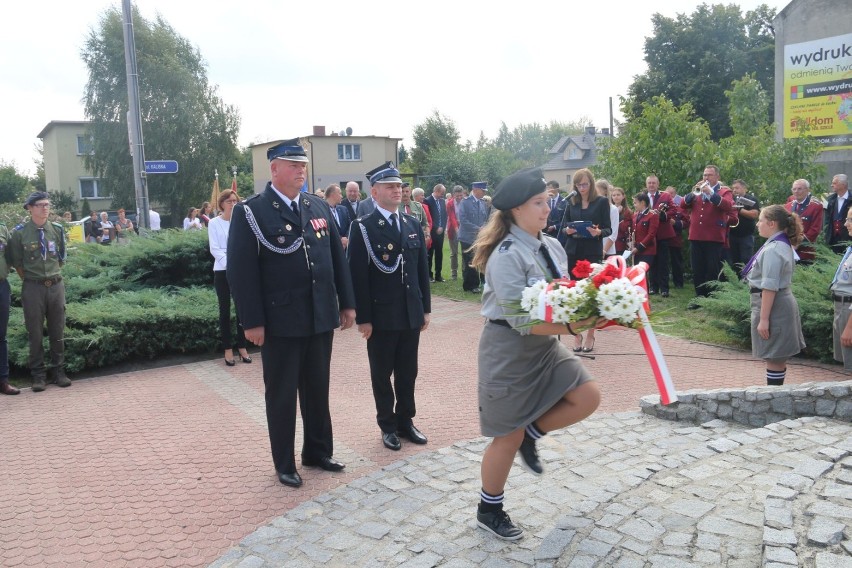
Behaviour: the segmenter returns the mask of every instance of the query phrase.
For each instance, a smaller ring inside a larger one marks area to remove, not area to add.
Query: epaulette
[[[63,225],[60,223],[55,222],[51,222],[51,223],[55,228],[60,229],[64,229]]]
[[[23,229],[25,225],[26,224],[22,223],[17,225],[13,228],[14,231],[18,231]]]
[[[244,202],[248,202],[255,199],[259,198],[262,194],[258,193],[253,195],[252,196],[245,199]]]

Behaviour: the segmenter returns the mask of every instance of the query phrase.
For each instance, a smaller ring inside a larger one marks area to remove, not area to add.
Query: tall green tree
[[[36,191],[47,191],[44,162],[44,154],[43,141],[39,140],[34,146],[34,149],[38,155],[38,158],[35,162],[36,168],[36,172],[30,181]]]
[[[645,40],[645,58],[649,71],[636,77],[630,88],[625,112],[628,118],[638,117],[646,103],[656,96],[663,95],[677,106],[690,103],[696,114],[708,123],[713,138],[717,140],[731,135],[725,90],[730,89],[733,81],[751,72],[766,91],[771,92],[774,86],[774,30],[772,26],[776,11],[764,5],[743,15],[738,6],[717,4],[712,5],[702,4],[691,15],[679,14],[673,20],[658,13],[652,17],[653,35]],[[770,119],[773,111],[771,101],[766,116]]]
[[[205,63],[199,51],[180,35],[159,15],[153,20],[143,19],[134,5],[133,14],[139,81],[139,91],[146,160],[169,159],[179,161],[179,173],[148,176],[149,197],[154,202],[168,205],[173,215],[182,216],[187,205],[197,205],[208,197],[217,166],[234,163],[238,156],[236,141],[240,119],[235,108],[225,104],[218,95],[216,86],[209,85]],[[121,10],[114,7],[102,14],[98,27],[90,31],[81,54],[89,74],[84,100],[85,112],[89,120],[94,152],[86,158],[87,167],[100,177],[106,191],[113,196],[113,206],[135,207],[135,198],[132,162],[129,151],[126,117],[128,103]]]
[[[29,182],[28,178],[18,172],[14,164],[10,164],[0,161],[0,203],[19,203],[27,190]]]
[[[745,180],[749,185],[749,190],[765,204],[785,202],[794,180],[804,178],[812,181],[814,190],[818,190],[820,185],[817,181],[823,177],[824,166],[814,162],[822,146],[819,141],[806,135],[796,138],[779,141],[775,140],[775,127],[766,119],[770,96],[753,76],[747,76],[733,83],[733,88],[725,93],[729,101],[729,119],[733,135],[719,141],[719,165],[727,181],[738,178]]]
[[[424,122],[415,126],[413,136],[415,146],[411,149],[410,154],[411,167],[414,172],[422,172],[431,153],[444,149],[455,150],[460,148],[459,142],[460,134],[454,122],[449,118],[443,116],[436,110]]]
[[[630,120],[621,127],[619,136],[607,141],[598,156],[599,160],[595,170],[616,186],[624,188],[629,194],[645,187],[646,176],[653,174],[657,176],[662,186],[673,185],[682,193],[693,186],[700,179],[706,164],[712,162],[717,155],[716,144],[712,142],[707,124],[696,116],[689,102],[678,107],[665,97],[659,96],[644,104],[640,115]]]

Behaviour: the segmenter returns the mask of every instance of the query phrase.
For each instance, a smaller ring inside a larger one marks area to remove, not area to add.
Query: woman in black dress
[[[574,191],[565,212],[564,231],[568,237],[565,246],[568,259],[569,275],[579,260],[585,260],[591,263],[601,263],[603,259],[603,240],[612,234],[609,202],[606,198],[599,196],[595,190],[595,179],[590,170],[583,168],[575,173],[572,180]],[[590,329],[584,339],[580,333],[575,338],[574,352],[592,352],[595,342],[595,329]],[[580,228],[572,224],[576,222],[586,222],[591,224]]]

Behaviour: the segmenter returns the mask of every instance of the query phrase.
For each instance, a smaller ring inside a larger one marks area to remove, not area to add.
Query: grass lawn
[[[694,310],[686,310],[687,306],[694,297],[694,288],[688,279],[683,289],[670,288],[670,297],[666,298],[656,295],[651,297],[652,315],[655,333],[696,341],[741,348],[747,347],[730,336],[724,331],[713,325],[714,316],[705,308]],[[461,267],[458,280],[451,280],[449,240],[445,239],[442,275],[446,281],[432,283],[431,288],[433,295],[464,301],[479,302],[480,296],[462,290]]]

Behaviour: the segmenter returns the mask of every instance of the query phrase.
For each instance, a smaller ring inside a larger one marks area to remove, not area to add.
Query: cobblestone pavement
[[[677,479],[682,445],[710,441],[734,425],[682,430],[683,426],[615,412],[637,410],[640,397],[656,391],[635,331],[609,330],[599,333],[593,360],[585,361],[604,393],[602,406],[594,418],[543,443],[549,472],[540,480],[515,471],[510,481],[507,508],[528,533],[521,543],[510,546],[487,539],[470,524],[478,488],[476,462],[486,441],[480,438],[476,410],[476,347],[482,324],[476,304],[435,298],[432,323],[421,339],[417,426],[430,437],[428,446],[405,444],[399,453],[384,449],[375,422],[365,343],[354,330],[335,334],[331,395],[336,457],[348,465],[344,473],[332,474],[313,468],[299,468],[306,484],[297,491],[278,484],[269,458],[260,360],[230,368],[215,360],[75,381],[73,387],[0,398],[0,405],[0,566],[133,567],[232,565],[279,565],[279,558],[301,558],[301,565],[342,563],[350,553],[354,564],[458,565],[567,562],[574,558],[607,559],[611,553],[628,562],[636,552],[602,532],[584,538],[584,531],[606,530],[642,543],[635,521],[664,524],[664,519],[638,515],[652,504],[623,514],[626,525],[600,526],[595,515],[616,504],[626,507],[644,498],[638,479],[655,482],[665,477],[655,463]],[[744,352],[660,337],[678,390],[745,386],[764,383],[762,365]],[[812,530],[818,538],[836,540],[836,524],[849,523],[844,456],[821,457],[817,448],[813,457],[836,465],[825,473],[788,487],[797,494],[789,498],[797,538],[810,538],[811,526],[801,537],[799,520],[826,519]],[[788,383],[844,379],[836,366],[793,363],[789,366]],[[744,445],[710,459],[763,450],[763,444]],[[644,451],[638,439],[657,433],[666,442]],[[604,555],[577,553],[597,541],[613,548]],[[359,502],[359,507],[318,514],[337,502]],[[838,554],[843,543],[819,549],[824,554]],[[698,544],[665,546],[692,551]],[[347,528],[362,515],[373,520]],[[767,525],[760,530],[785,531],[781,525]],[[670,555],[685,562],[699,562],[690,556]],[[764,503],[755,501],[750,508],[762,513]],[[790,466],[779,464],[767,476]],[[282,534],[272,542],[264,534]],[[296,526],[324,528],[295,531]],[[680,490],[663,485],[659,492]],[[825,422],[826,433],[836,424]]]
[[[635,413],[619,413],[595,417],[542,440],[540,452],[548,470],[540,480],[516,466],[507,485],[507,511],[527,532],[519,543],[504,543],[475,527],[474,516],[479,486],[479,466],[486,439],[467,440],[437,451],[412,456],[305,503],[254,532],[211,566],[216,568],[275,566],[565,566],[671,567],[840,566],[849,566],[852,478],[852,425],[829,420],[805,418],[753,429],[717,420],[693,428]]]

